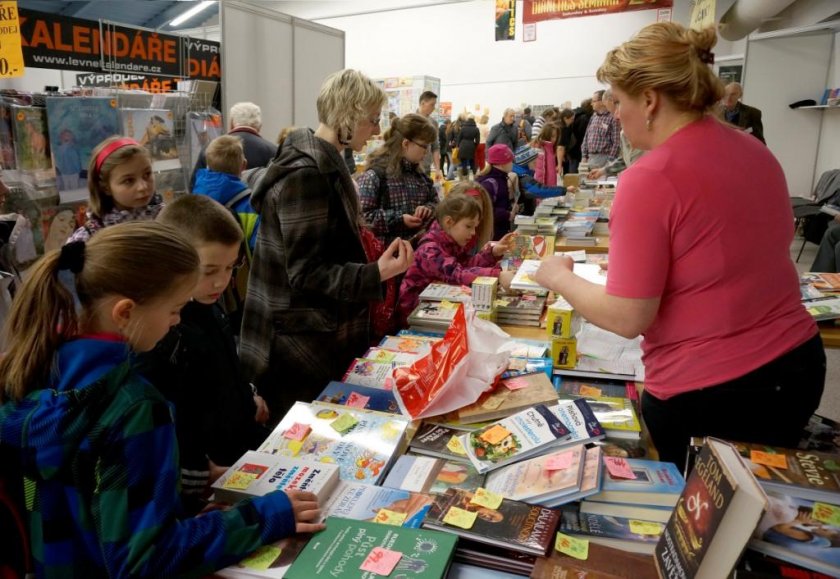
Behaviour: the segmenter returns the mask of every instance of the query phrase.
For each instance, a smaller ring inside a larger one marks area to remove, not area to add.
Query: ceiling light
[[[213,5],[217,2],[210,0],[206,0],[199,3],[171,21],[168,25],[172,27],[178,26],[212,5]]]

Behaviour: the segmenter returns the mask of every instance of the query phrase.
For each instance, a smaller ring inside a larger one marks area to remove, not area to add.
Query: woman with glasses
[[[370,343],[370,303],[384,299],[384,281],[405,272],[414,257],[410,246],[398,240],[386,248],[378,260],[369,263],[362,240],[361,213],[355,187],[342,156],[346,147],[359,151],[371,137],[379,132],[379,115],[385,103],[385,93],[363,74],[349,69],[330,75],[322,86],[317,102],[319,125],[315,131],[303,128],[291,132],[254,190],[251,202],[262,218],[252,263],[244,311],[240,354],[247,377],[256,384],[274,416],[281,417],[295,401],[312,401],[330,380],[340,378],[354,357]]]
[[[368,168],[358,179],[359,193],[363,215],[372,232],[387,245],[395,238],[411,239],[426,229],[432,220],[438,197],[432,180],[423,170],[423,162],[426,152],[437,137],[436,129],[427,118],[417,114],[407,114],[392,124],[384,144],[369,156]]]

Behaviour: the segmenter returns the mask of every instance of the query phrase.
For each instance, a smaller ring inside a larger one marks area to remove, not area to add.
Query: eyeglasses
[[[428,150],[431,145],[430,143],[426,144],[422,144],[418,143],[415,141],[412,140],[410,141],[418,147],[424,150]]]

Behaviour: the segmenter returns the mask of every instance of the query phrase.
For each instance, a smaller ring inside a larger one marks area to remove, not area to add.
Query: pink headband
[[[119,149],[128,146],[133,146],[142,147],[139,143],[133,139],[125,137],[115,140],[101,150],[96,158],[95,169],[96,174],[99,175],[103,164],[108,157],[114,152]]]
[[[479,189],[473,188],[464,191],[464,194],[473,197],[481,197],[481,192]]]

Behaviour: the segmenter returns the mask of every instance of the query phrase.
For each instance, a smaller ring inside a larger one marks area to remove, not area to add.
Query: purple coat
[[[512,207],[508,185],[508,177],[507,173],[496,167],[491,167],[489,173],[478,177],[477,181],[487,190],[493,205],[494,211],[494,230],[493,239],[498,240],[510,231],[510,214]]]
[[[489,244],[475,255],[471,255],[472,242],[461,248],[435,221],[426,235],[422,238],[414,255],[414,261],[404,276],[400,289],[398,309],[401,323],[404,325],[408,317],[419,302],[419,295],[429,284],[434,282],[470,286],[476,277],[483,276],[497,277],[501,271]]]

